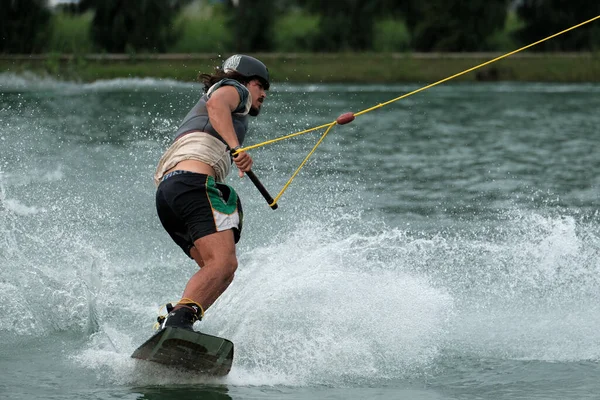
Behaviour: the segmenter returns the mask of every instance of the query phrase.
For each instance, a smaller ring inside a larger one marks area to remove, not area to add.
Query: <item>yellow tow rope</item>
[[[478,69],[515,54],[582,26],[590,23],[600,18],[600,15],[595,17],[528,45],[520,48],[468,69],[398,97],[388,101],[356,113],[346,113],[341,115],[333,122],[315,127],[249,146],[238,149],[238,151],[245,151],[271,144],[307,133],[326,128],[327,129],[278,194],[270,205],[271,206],[275,205],[300,171],[333,127],[338,124],[342,125],[351,122],[356,117],[367,113],[395,102],[458,77]]]

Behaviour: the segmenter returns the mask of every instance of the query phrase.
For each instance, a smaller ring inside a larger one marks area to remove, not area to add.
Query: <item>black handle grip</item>
[[[267,190],[254,173],[250,170],[246,172],[246,173],[255,186],[259,191],[273,210],[277,210],[278,206],[274,201],[274,200],[270,195]],[[237,158],[237,154],[232,154],[240,148],[237,147],[230,150],[233,158]]]
[[[270,195],[267,190],[257,177],[253,172],[253,171],[250,170],[246,172],[247,175],[265,199],[269,205],[273,210],[277,210],[278,206],[274,201],[274,200]]]

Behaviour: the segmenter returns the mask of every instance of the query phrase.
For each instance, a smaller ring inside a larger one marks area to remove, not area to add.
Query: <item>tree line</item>
[[[510,32],[511,40],[520,45],[528,44],[589,19],[600,14],[600,2],[587,0],[511,0],[343,0],[330,1],[309,0],[211,0],[225,16],[226,31],[232,36],[230,52],[267,52],[275,50],[279,32],[275,29],[277,21],[292,13],[310,16],[315,23],[313,27],[294,38],[294,50],[316,52],[371,51],[378,46],[374,35],[376,25],[383,20],[402,21],[408,32],[408,49],[390,49],[397,51],[410,50],[424,52],[471,52],[496,50],[493,38],[505,29],[510,13],[518,19],[518,26]],[[174,21],[194,0],[82,0],[76,4],[63,5],[59,11],[74,14],[93,12],[88,34],[96,50],[110,53],[139,52],[167,52],[181,33]],[[45,41],[50,34],[52,13],[47,0],[0,0],[0,52],[25,54],[45,52]],[[597,21],[546,42],[532,49],[538,51],[595,51],[600,49],[600,22]]]

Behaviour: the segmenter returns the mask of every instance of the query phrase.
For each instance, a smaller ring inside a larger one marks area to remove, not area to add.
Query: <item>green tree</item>
[[[311,0],[227,0],[228,8],[232,15],[229,25],[234,34],[237,51],[270,51],[274,49],[283,49],[293,52],[293,48],[303,51],[373,50],[374,24],[377,17],[398,17],[400,8],[398,4],[406,0],[337,0],[333,1]],[[289,26],[295,19],[301,26]]]
[[[320,16],[319,32],[315,50],[322,51],[330,51],[351,50],[356,51],[372,49],[374,32],[374,22],[376,17],[387,9],[381,7],[390,1],[372,0],[368,1],[358,0],[343,0],[331,1],[309,0],[298,0],[299,5]]]
[[[42,51],[44,47],[45,41],[49,34],[49,23],[51,14],[48,8],[48,4],[47,0],[0,0],[0,52],[5,53],[19,53],[23,54]]]
[[[509,0],[430,0],[426,1],[418,0],[407,0],[401,4],[412,39],[412,47],[419,51],[481,51],[490,50],[488,39],[495,33],[504,27],[508,9]]]
[[[96,46],[105,51],[119,53],[131,51],[140,51],[163,52],[177,39],[178,33],[174,28],[173,20],[183,5],[187,4],[190,0],[83,0],[81,6],[82,11],[91,7],[95,12],[91,27],[91,37]]]
[[[272,50],[274,44],[273,31],[274,21],[281,13],[282,7],[286,3],[282,1],[264,0],[227,0],[227,7],[231,16],[228,20],[228,24],[231,30],[234,34],[234,43],[235,51],[240,52],[247,52],[268,51]]]
[[[524,27],[516,33],[517,39],[524,44],[529,44],[592,18],[600,14],[600,2],[587,0],[571,0],[566,4],[560,0],[523,0],[517,8],[518,15],[525,23]],[[595,50],[600,48],[600,25],[597,21],[544,42],[532,49],[539,51],[564,51]]]
[[[274,37],[274,50],[284,52],[301,52],[312,51],[317,47],[319,30],[319,22],[320,18],[316,15],[310,14],[300,8],[292,10],[277,18],[274,27],[275,34]]]

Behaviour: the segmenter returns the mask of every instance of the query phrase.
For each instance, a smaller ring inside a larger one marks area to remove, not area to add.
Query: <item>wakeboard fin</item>
[[[229,373],[233,360],[234,347],[232,342],[226,339],[181,328],[173,327],[167,327],[160,330],[134,351],[131,357],[200,372],[209,375],[223,376]]]

